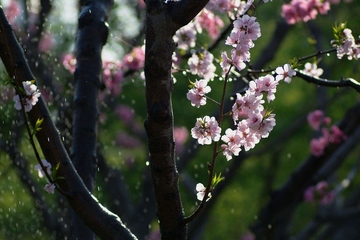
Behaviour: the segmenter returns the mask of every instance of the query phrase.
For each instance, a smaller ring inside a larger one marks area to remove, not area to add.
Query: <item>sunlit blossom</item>
[[[206,104],[206,97],[205,95],[211,91],[211,87],[206,85],[208,84],[207,80],[201,79],[203,80],[197,80],[193,83],[192,84],[192,89],[189,90],[187,94],[187,98],[191,101],[191,105],[194,106],[198,107],[202,106]]]
[[[286,64],[282,67],[277,67],[275,71],[276,75],[277,73],[276,80],[283,80],[288,83],[290,83],[292,78],[293,77],[297,74],[296,73],[291,67],[290,64]]]
[[[37,103],[39,98],[41,95],[40,91],[38,90],[37,86],[30,81],[23,81],[23,85],[25,92],[24,97],[23,94],[21,94],[22,98],[22,102],[24,106],[25,111],[28,112],[32,109],[33,106]],[[22,107],[19,94],[13,97],[13,101],[16,103],[14,105],[15,109],[20,110],[22,109]]]

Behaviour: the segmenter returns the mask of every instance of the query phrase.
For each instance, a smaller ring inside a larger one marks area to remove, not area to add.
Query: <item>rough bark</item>
[[[178,29],[189,22],[198,14],[208,1],[182,1],[165,3],[158,0],[148,0],[146,3],[146,39],[145,62],[146,91],[147,113],[147,118],[144,124],[147,132],[150,158],[150,165],[157,208],[157,216],[159,220],[162,239],[186,239],[186,225],[184,222],[184,214],[180,197],[178,185],[178,173],[176,167],[174,155],[173,120],[173,116],[171,102],[171,93],[173,89],[173,81],[171,75],[172,55],[176,47],[172,39],[173,36]]]

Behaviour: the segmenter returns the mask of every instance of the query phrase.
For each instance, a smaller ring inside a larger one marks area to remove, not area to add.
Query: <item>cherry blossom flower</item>
[[[211,90],[210,86],[207,86],[208,82],[208,81],[204,80],[196,80],[192,85],[193,88],[189,90],[187,94],[187,98],[191,101],[191,105],[194,106],[196,106],[198,108],[206,104],[206,99],[205,95],[211,91]]]
[[[185,150],[185,146],[184,145],[188,138],[189,133],[188,132],[187,128],[182,126],[183,127],[174,127],[174,132],[175,146],[175,150],[177,154],[179,154],[183,152]]]
[[[196,186],[197,195],[197,199],[200,201],[202,201],[205,195],[206,188],[205,187],[202,183],[198,183]],[[211,193],[209,192],[207,201],[211,198]]]
[[[315,186],[311,186],[307,188],[304,192],[303,197],[305,202],[317,202],[322,205],[329,205],[333,202],[334,198],[334,193],[330,188],[327,182],[325,181],[319,181]]]
[[[259,128],[257,130],[257,135],[258,133],[261,137],[262,138],[267,138],[274,127],[276,125],[275,114],[268,114],[268,116],[264,117],[260,124]]]
[[[282,14],[281,12],[282,17],[286,20],[288,24],[294,24],[301,21],[306,22],[315,19],[319,12],[321,14],[326,14],[330,9],[330,5],[329,1],[315,0],[293,0],[288,4],[284,4],[282,7]]]
[[[205,8],[195,19],[195,20],[200,26],[200,28],[205,29],[209,34],[212,39],[213,39],[217,38],[220,33],[220,29],[222,28],[224,24],[221,18]]]
[[[55,39],[52,35],[51,33],[45,33],[41,38],[39,42],[39,51],[44,52],[50,51],[50,50],[54,48],[55,44],[56,44]]]
[[[328,144],[328,139],[325,137],[318,137],[320,138],[313,139],[311,140],[310,145],[310,150],[313,155],[317,157],[322,156],[326,147]]]
[[[191,48],[195,47],[196,35],[197,34],[196,31],[194,23],[191,22],[178,30],[175,34],[173,38],[174,42],[177,43],[179,49],[188,50],[190,46]]]
[[[316,63],[312,63],[306,62],[308,63],[305,63],[303,72],[308,75],[311,76],[315,77],[319,77],[323,74],[323,70],[322,68],[318,68],[317,64]]]
[[[225,51],[221,53],[221,60],[220,65],[223,71],[221,72],[224,74],[225,74],[229,71],[231,63],[232,64],[233,64],[232,60],[227,56],[227,52]]]
[[[249,91],[254,94],[257,95],[259,95],[263,93],[267,94],[267,98],[268,102],[273,101],[275,98],[276,89],[279,82],[280,81],[276,80],[275,79],[272,75],[268,74],[269,75],[259,77],[259,78],[249,83]]]
[[[124,77],[124,72],[122,63],[118,61],[104,61],[103,64],[103,80],[106,87],[110,92],[113,96],[118,96],[121,92],[122,88],[121,87],[121,82],[123,81]]]
[[[337,47],[337,56],[340,60],[343,56],[347,55],[347,58],[350,60],[354,59],[358,60],[360,57],[360,44],[356,43],[359,41],[356,41],[352,34],[351,30],[347,28],[346,27],[343,31],[342,38],[340,41],[340,45],[339,43],[335,44],[332,45]]]
[[[23,102],[24,106],[26,112],[29,112],[32,108],[38,102],[38,98],[42,95],[41,94],[38,89],[37,86],[30,81],[23,81],[23,85],[25,92],[25,96],[22,97]],[[13,97],[13,101],[15,102],[14,106],[16,110],[21,110],[22,106],[21,105],[20,97],[21,96],[17,95]]]
[[[307,120],[312,129],[317,130],[319,130],[321,125],[326,124],[324,125],[329,125],[331,121],[331,119],[330,118],[325,116],[323,111],[319,110],[317,110],[310,112],[307,116]]]
[[[131,52],[125,55],[122,62],[124,69],[129,69],[135,71],[141,70],[144,66],[145,60],[145,48],[144,46],[140,46],[138,47],[134,47],[131,51]]]
[[[264,110],[264,109],[263,105],[264,101],[262,98],[263,95],[259,95],[251,94],[247,91],[244,96],[238,93],[236,94],[237,98],[235,102],[232,107],[232,115],[233,119],[235,122],[239,120],[241,120],[241,118],[246,117],[251,113],[256,112],[260,112]]]
[[[222,144],[221,147],[222,148],[224,149],[223,153],[228,161],[232,159],[232,155],[237,156],[238,156],[240,151],[241,151],[241,141],[240,136],[237,132],[237,130],[233,130],[229,128],[225,131],[225,136],[224,134],[221,138],[221,140],[225,142],[227,144]]]
[[[195,75],[197,75],[205,79],[206,80],[210,80],[214,78],[215,76],[215,72],[216,68],[214,64],[213,65],[213,60],[214,58],[212,54],[206,50],[202,50],[204,51],[198,53],[194,53],[188,60],[188,64],[190,68],[190,72]]]
[[[275,71],[276,75],[277,73],[276,80],[283,80],[288,83],[292,82],[291,81],[291,78],[295,76],[296,74],[296,72],[291,68],[290,64],[286,64],[282,67],[277,67]]]
[[[20,16],[21,12],[21,5],[15,0],[11,0],[7,6],[4,9],[5,14],[11,25],[14,25],[16,21]]]
[[[212,140],[216,142],[219,141],[220,137],[221,129],[218,125],[217,121],[216,121],[215,117],[212,117],[206,116],[202,118],[197,118],[196,124],[194,128],[191,129],[191,134],[194,139],[198,139],[198,143],[202,145],[208,145],[212,143]]]
[[[72,75],[75,72],[76,66],[77,61],[74,55],[72,54],[65,54],[63,58],[62,63],[65,69],[67,69]]]
[[[41,161],[46,170],[49,175],[51,175],[51,170],[52,166],[51,163],[49,163],[46,159],[42,159]],[[41,179],[42,178],[46,175],[45,174],[40,164],[36,164],[35,166],[35,170],[38,171],[38,175]]]
[[[45,190],[46,191],[51,194],[54,194],[54,191],[56,187],[57,186],[53,183],[47,183],[44,188]]]
[[[257,132],[252,131],[249,127],[247,121],[244,119],[238,123],[237,128],[241,141],[241,143],[246,151],[248,151],[253,148],[254,148],[257,143],[259,143],[260,140],[259,135],[255,134]]]
[[[256,22],[256,17],[251,16],[247,15],[244,15],[243,17],[236,19],[233,23],[234,27],[233,31],[238,32],[244,32],[245,35],[247,39],[254,40],[258,39],[261,35],[261,33],[260,26],[258,22]]]

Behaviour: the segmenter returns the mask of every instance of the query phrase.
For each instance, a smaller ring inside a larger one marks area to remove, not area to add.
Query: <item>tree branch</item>
[[[350,78],[343,78],[339,80],[331,80],[310,76],[306,74],[299,70],[296,70],[296,76],[301,78],[306,81],[310,83],[314,83],[318,85],[332,87],[350,87],[354,89],[358,92],[360,93],[360,83],[354,79]]]
[[[87,189],[74,168],[64,147],[59,134],[52,121],[47,107],[43,99],[40,97],[38,102],[28,114],[30,120],[30,124],[34,126],[36,122],[39,118],[43,118],[42,129],[36,133],[36,136],[46,159],[54,166],[60,163],[57,176],[64,179],[57,181],[57,186],[61,188],[63,192],[67,192],[66,197],[73,209],[84,222],[100,237],[104,239],[135,239],[135,236],[124,226],[119,217],[110,212],[100,204],[97,200]],[[0,55],[8,73],[18,87],[22,87],[22,82],[28,80],[34,79],[26,60],[23,52],[15,36],[2,8],[0,8]]]

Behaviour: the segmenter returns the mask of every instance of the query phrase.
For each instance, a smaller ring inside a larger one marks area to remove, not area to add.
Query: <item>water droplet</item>
[[[146,166],[149,166],[149,161],[146,161],[145,165],[146,163]]]

